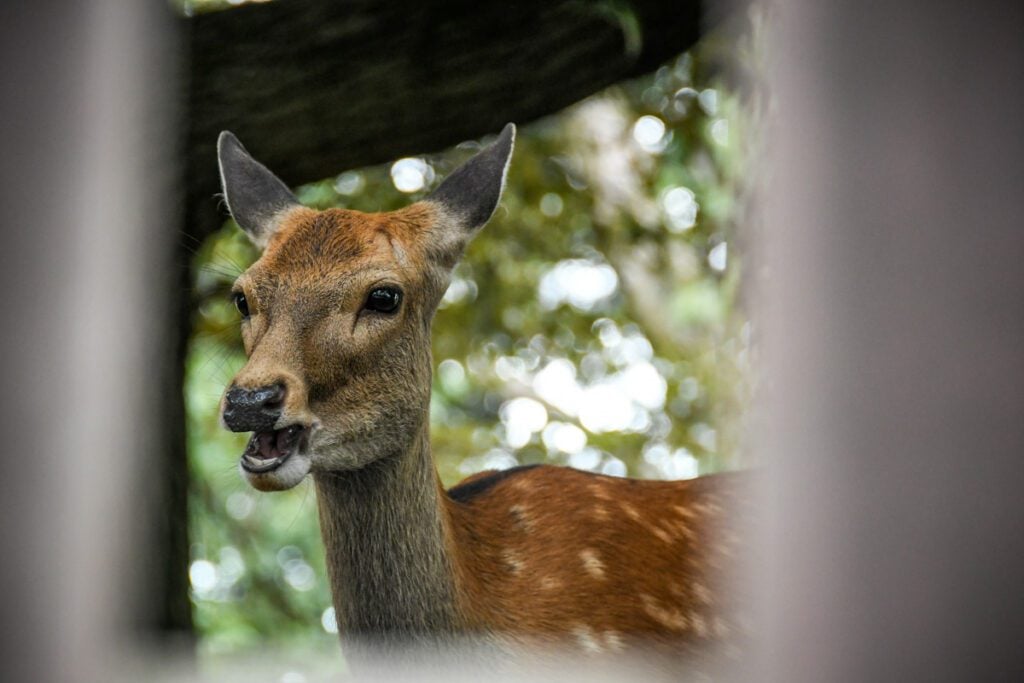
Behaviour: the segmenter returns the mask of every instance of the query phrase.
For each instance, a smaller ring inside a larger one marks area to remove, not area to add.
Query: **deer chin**
[[[312,456],[312,473],[317,474],[342,474],[362,469],[375,462],[394,454],[393,440],[382,438],[382,429],[376,424],[360,424],[355,428],[344,429],[334,425],[326,425],[322,428],[314,430],[309,441],[309,451]]]
[[[273,491],[289,489],[297,485],[310,472],[311,460],[308,452],[309,428],[296,424],[287,427],[253,434],[245,451],[241,457],[239,466],[243,476],[253,488],[262,491]]]

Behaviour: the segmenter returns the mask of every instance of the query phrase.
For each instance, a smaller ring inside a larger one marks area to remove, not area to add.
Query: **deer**
[[[337,625],[344,646],[440,646],[466,638],[499,645],[548,644],[583,653],[615,653],[643,647],[688,652],[730,640],[739,629],[720,579],[738,549],[737,531],[725,511],[739,494],[732,472],[672,482],[607,476],[554,465],[531,465],[478,473],[445,490],[433,461],[429,432],[432,363],[430,339],[433,318],[467,243],[495,212],[504,188],[515,140],[515,126],[509,123],[493,142],[451,173],[424,199],[392,212],[368,213],[342,209],[316,210],[302,206],[286,184],[253,158],[230,131],[220,134],[217,149],[224,200],[233,219],[263,252],[232,286],[247,360],[223,393],[220,418],[228,430],[253,433],[238,463],[243,477],[257,491],[292,489],[309,475],[313,481]]]

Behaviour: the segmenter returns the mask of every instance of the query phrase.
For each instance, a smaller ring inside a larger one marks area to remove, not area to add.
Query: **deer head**
[[[280,179],[251,157],[233,134],[222,132],[217,145],[224,196],[234,220],[263,251],[259,259],[234,282],[233,297],[242,317],[242,336],[248,360],[225,391],[221,407],[222,421],[230,430],[254,433],[239,463],[244,477],[258,490],[280,490],[296,486],[309,472],[340,472],[362,468],[375,460],[405,452],[428,421],[431,371],[430,326],[434,312],[449,283],[450,273],[472,235],[490,219],[501,197],[516,131],[509,123],[494,143],[453,172],[428,198],[397,211],[371,214],[339,209],[319,211],[303,207]]]

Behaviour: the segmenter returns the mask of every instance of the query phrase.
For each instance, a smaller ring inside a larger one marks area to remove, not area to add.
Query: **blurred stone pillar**
[[[801,2],[778,3],[770,84],[779,108],[766,137],[772,153],[764,168],[766,225],[758,238],[758,258],[768,275],[755,307],[765,350],[767,431],[758,438],[768,473],[766,563],[759,580],[765,601],[764,640],[756,680],[799,682],[1019,680],[1024,671],[1024,590],[1024,230],[1024,5],[1006,2]]]
[[[0,612],[4,621],[0,679],[7,681],[102,681],[135,646],[136,626],[160,621],[152,614],[163,599],[154,570],[160,494],[159,444],[153,429],[165,390],[166,329],[171,246],[178,237],[174,193],[177,168],[172,105],[175,97],[173,17],[168,3],[106,0],[47,0],[4,3],[0,11],[0,196],[3,266],[0,270],[0,323],[3,327],[3,443],[0,479]]]

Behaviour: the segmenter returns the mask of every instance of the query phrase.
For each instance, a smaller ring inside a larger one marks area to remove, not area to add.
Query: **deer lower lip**
[[[252,436],[241,459],[241,467],[251,473],[265,473],[278,468],[299,448],[306,431],[305,427],[296,424],[282,429],[263,432],[256,432]]]

